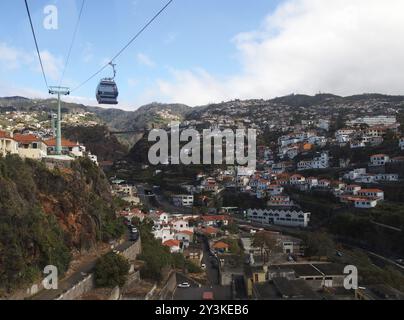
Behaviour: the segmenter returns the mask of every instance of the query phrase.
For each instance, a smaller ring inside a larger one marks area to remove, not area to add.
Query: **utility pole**
[[[61,95],[69,95],[70,93],[70,89],[66,87],[55,86],[51,86],[49,90],[49,94],[53,95],[57,95],[58,99],[58,108],[57,119],[56,140],[56,154],[61,156],[62,152],[62,141],[61,122],[61,118],[62,120],[61,113]]]

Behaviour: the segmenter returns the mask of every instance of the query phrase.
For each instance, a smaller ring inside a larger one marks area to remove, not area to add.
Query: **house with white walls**
[[[18,144],[13,138],[13,134],[5,131],[0,131],[0,156],[5,156],[9,154],[18,154]]]
[[[377,155],[372,155],[370,158],[370,165],[373,166],[382,166],[386,165],[386,163],[390,162],[390,158],[388,155],[384,154],[375,154]]]

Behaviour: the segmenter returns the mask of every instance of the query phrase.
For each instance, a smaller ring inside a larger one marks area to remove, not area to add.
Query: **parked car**
[[[187,282],[185,282],[180,284],[179,283],[178,288],[189,288],[192,286]]]
[[[138,233],[138,229],[134,227],[131,228],[131,233]]]

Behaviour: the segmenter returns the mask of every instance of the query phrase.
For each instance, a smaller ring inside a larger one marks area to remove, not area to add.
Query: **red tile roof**
[[[14,140],[20,143],[25,143],[29,144],[29,143],[41,141],[41,139],[32,134],[25,134],[27,135],[21,134],[15,134],[14,136]]]
[[[221,241],[218,242],[213,245],[214,250],[215,249],[228,249],[229,247],[230,246],[226,243]]]
[[[167,240],[169,241],[165,241],[163,244],[164,246],[171,247],[179,247],[180,245],[180,241],[176,240]]]
[[[206,234],[216,234],[220,231],[218,229],[211,227],[207,227],[204,229],[201,230]]]
[[[192,236],[193,234],[193,232],[188,230],[184,230],[184,231],[177,232],[181,234],[186,234]]]
[[[65,147],[74,147],[78,146],[78,143],[75,143],[66,139],[62,139],[62,146]],[[56,145],[56,138],[54,138],[45,141],[45,144],[50,147],[55,147]]]
[[[202,220],[206,222],[209,221],[222,221],[229,220],[229,218],[223,215],[219,215],[213,216],[213,215],[211,216],[202,216]]]
[[[11,138],[10,134],[8,132],[2,131],[0,129],[0,138]]]
[[[359,191],[361,192],[359,193],[382,193],[383,191],[384,190],[376,189],[363,189]]]

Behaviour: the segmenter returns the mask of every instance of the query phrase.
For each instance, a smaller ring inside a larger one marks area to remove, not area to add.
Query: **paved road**
[[[219,262],[216,257],[211,254],[208,242],[206,238],[202,237],[200,238],[203,250],[203,261],[202,261],[206,266],[206,272],[208,280],[208,285],[211,286],[220,285],[220,281],[219,272],[218,268],[215,268],[212,263],[216,263],[217,266]]]
[[[188,282],[191,284],[191,288],[183,289],[177,289],[174,295],[174,300],[202,300],[204,292],[213,292],[215,300],[231,300],[232,298],[231,286],[220,286],[220,280],[219,273],[218,269],[214,268],[211,263],[212,259],[217,259],[211,255],[207,242],[203,241],[202,240],[202,244],[204,253],[203,263],[207,266],[206,270],[208,281],[207,285],[199,287],[193,283],[183,275],[177,273],[177,283]]]
[[[375,221],[371,221],[371,223],[380,227],[388,229],[394,231],[398,232],[402,232],[403,231],[399,228],[391,226],[385,224],[379,223]]]

